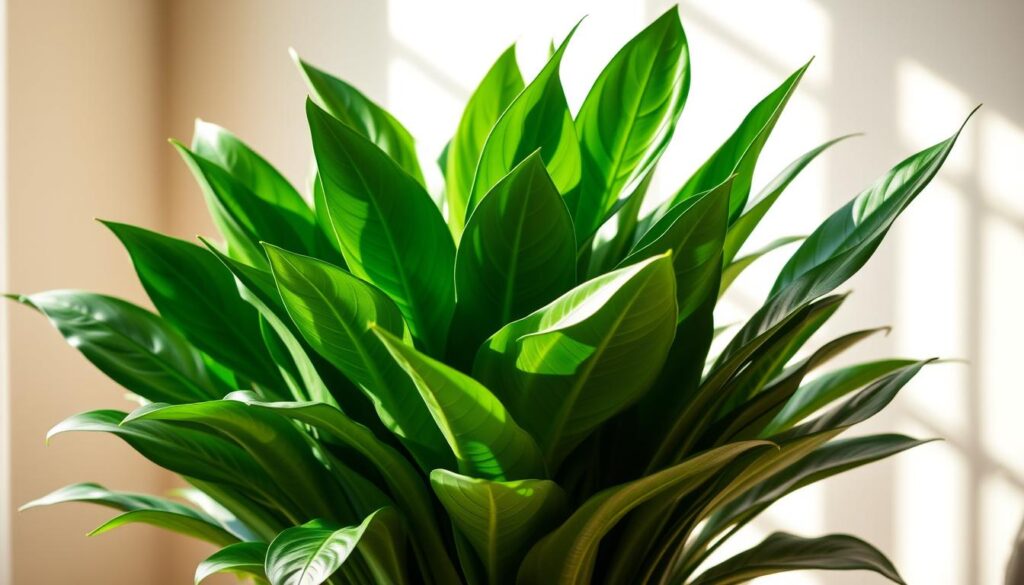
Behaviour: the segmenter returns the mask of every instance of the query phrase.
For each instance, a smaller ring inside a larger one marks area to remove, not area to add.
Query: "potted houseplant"
[[[121,223],[103,222],[125,246],[157,313],[105,295],[67,290],[8,296],[42,313],[79,352],[143,403],[133,411],[100,410],[73,415],[50,432],[96,431],[114,434],[152,462],[182,476],[184,501],[120,492],[89,483],[67,486],[25,507],[84,500],[120,511],[95,533],[141,521],[213,543],[220,549],[197,569],[196,581],[224,571],[278,584],[737,583],[765,574],[802,569],[868,570],[902,582],[884,553],[853,536],[773,534],[759,545],[711,567],[706,561],[722,542],[781,497],[811,483],[919,445],[924,441],[890,434],[838,439],[842,432],[878,413],[929,360],[882,360],[842,367],[809,379],[808,373],[877,330],[855,331],[813,348],[808,340],[844,303],[837,289],[867,262],[895,220],[933,178],[956,142],[956,134],[898,164],[805,237],[754,314],[736,330],[715,329],[716,301],[741,271],[777,245],[744,254],[744,243],[792,180],[836,139],[805,153],[756,194],[751,181],[759,154],[806,70],[803,65],[760,102],[690,179],[650,212],[640,212],[656,169],[687,98],[690,78],[687,40],[673,8],[628,42],[600,74],[576,116],[569,112],[558,75],[569,35],[534,79],[523,80],[512,47],[499,57],[471,97],[451,141],[438,161],[446,182],[437,203],[427,190],[412,138],[398,120],[348,84],[295,57],[312,96],[306,105],[317,171],[307,198],[235,135],[200,121],[191,146],[173,143],[198,181],[222,240],[187,242]],[[712,353],[715,336],[729,340]]]

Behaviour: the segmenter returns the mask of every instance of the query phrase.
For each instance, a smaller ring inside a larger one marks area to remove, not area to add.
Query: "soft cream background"
[[[761,160],[760,184],[798,154],[831,136],[862,130],[868,134],[838,147],[807,171],[772,214],[758,241],[785,233],[803,233],[902,157],[951,133],[974,104],[985,102],[940,178],[901,222],[865,272],[848,285],[854,292],[827,333],[888,323],[896,328],[851,353],[858,359],[887,354],[962,357],[971,364],[938,366],[913,383],[873,428],[948,439],[789,497],[743,537],[747,543],[776,528],[808,534],[842,531],[863,536],[890,554],[911,584],[998,584],[1011,539],[1024,510],[1024,399],[1017,369],[1024,326],[1024,181],[1019,173],[1024,156],[1023,4],[1016,0],[858,0],[685,0],[681,9],[692,49],[694,83],[675,146],[661,166],[660,187],[671,190],[728,135],[748,108],[811,55],[818,57]],[[419,137],[424,156],[432,159],[455,126],[462,101],[499,51],[518,38],[525,70],[536,71],[551,36],[561,37],[582,14],[589,14],[566,57],[563,77],[573,104],[618,46],[669,5],[666,1],[390,1],[8,0],[5,4],[5,85],[1,171],[6,167],[0,234],[0,289],[29,292],[58,287],[89,288],[144,301],[124,253],[92,216],[127,221],[187,237],[211,232],[198,191],[163,138],[188,138],[195,115],[232,128],[301,184],[310,153],[302,108],[303,88],[285,51],[288,46],[352,82],[392,109]],[[103,407],[126,407],[117,388],[93,370],[34,314],[14,307],[1,309],[0,368],[7,406],[0,408],[0,484],[0,537],[0,582],[27,585],[58,583],[188,583],[194,564],[208,551],[147,527],[130,527],[91,539],[82,536],[109,514],[84,505],[14,514],[13,507],[65,483],[93,479],[114,488],[163,491],[177,484],[108,436],[61,437],[45,448],[42,440],[48,427],[74,412]],[[784,252],[742,279],[721,320],[733,320],[761,299]],[[877,583],[871,575],[789,575],[764,583]]]

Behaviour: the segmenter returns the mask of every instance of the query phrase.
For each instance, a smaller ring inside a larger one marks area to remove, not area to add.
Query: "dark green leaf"
[[[352,274],[377,286],[395,301],[405,317],[414,336],[431,353],[437,355],[443,350],[454,306],[453,278],[455,245],[440,213],[422,186],[365,138],[307,101],[307,111],[328,214],[337,240]]]

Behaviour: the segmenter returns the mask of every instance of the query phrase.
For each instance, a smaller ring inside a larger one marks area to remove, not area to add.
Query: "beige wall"
[[[661,189],[670,190],[728,134],[749,106],[811,55],[818,57],[762,159],[760,183],[802,151],[831,136],[864,130],[868,136],[840,147],[804,175],[769,218],[771,234],[805,233],[830,211],[903,156],[949,134],[974,103],[986,102],[940,180],[908,214],[862,276],[830,332],[891,323],[896,331],[854,352],[859,359],[886,354],[965,357],[971,366],[944,366],[920,378],[872,428],[950,439],[789,498],[743,538],[778,528],[804,533],[854,531],[890,553],[912,583],[944,584],[997,583],[1010,537],[1024,510],[1024,427],[1017,422],[1024,395],[1016,372],[1024,314],[1019,299],[1024,297],[1024,185],[1017,170],[1024,155],[1023,4],[1016,0],[860,0],[686,0],[681,8],[693,55],[694,83],[677,142],[662,165]],[[163,138],[189,139],[194,116],[232,128],[298,183],[305,178],[309,155],[301,83],[286,53],[287,46],[353,82],[390,107],[419,136],[423,156],[433,158],[457,121],[461,103],[495,55],[516,39],[528,71],[535,70],[551,36],[562,36],[581,14],[589,13],[566,57],[564,77],[571,102],[579,103],[588,80],[630,35],[669,4],[663,0],[482,1],[390,1],[14,0],[7,2],[6,288],[19,291],[78,286],[143,299],[124,253],[91,217],[111,217],[185,236],[211,233],[198,190]],[[110,437],[61,437],[45,449],[41,440],[50,425],[81,409],[124,407],[118,390],[65,345],[38,317],[24,310],[8,311],[12,505],[70,481],[97,480],[116,488],[160,491],[174,484]],[[131,527],[92,539],[82,537],[108,514],[80,505],[13,516],[13,583],[186,583],[203,550],[146,527]],[[723,317],[744,314],[765,295],[766,279],[782,255],[739,282]],[[773,581],[788,584],[880,583],[865,575],[808,575]]]

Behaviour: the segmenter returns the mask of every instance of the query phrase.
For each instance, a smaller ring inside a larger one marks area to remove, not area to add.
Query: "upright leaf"
[[[555,470],[564,457],[598,426],[639,399],[653,381],[666,356],[676,328],[676,293],[671,254],[665,254],[618,270],[584,283],[538,311],[499,330],[481,349],[474,368],[476,376],[495,392],[512,414],[540,443],[550,468]]]
[[[373,143],[422,186],[424,180],[416,152],[414,138],[397,119],[349,84],[320,70],[299,58],[295,51],[291,49],[291,55],[306,80],[311,96],[323,110]]]
[[[499,480],[545,477],[543,460],[534,439],[513,420],[500,401],[485,387],[472,378],[424,355],[384,330],[375,326],[373,330],[398,364],[402,367],[415,385],[435,422],[455,456],[461,473],[474,477]]]
[[[809,62],[789,77],[777,88],[756,105],[747,115],[736,130],[663,207],[661,211],[666,211],[676,204],[706,191],[720,184],[731,175],[736,175],[730,196],[729,215],[731,224],[745,207],[750,191],[754,170],[760,154],[784,108],[810,64]]]
[[[261,342],[257,312],[241,299],[231,274],[210,252],[196,245],[130,225],[113,222],[103,222],[122,242],[130,254],[140,280],[160,314],[179,330],[198,348],[241,375],[272,388],[281,386],[281,378],[274,369],[266,348]]]
[[[440,213],[422,186],[400,168],[382,151],[357,132],[329,115],[308,101],[307,110],[315,153],[325,196],[326,211],[343,255],[353,274],[376,285],[397,303],[414,335],[430,353],[438,354],[443,350],[454,306],[452,274],[454,269],[455,245]]]
[[[506,49],[493,65],[470,97],[464,110],[457,129],[446,151],[446,156],[442,167],[445,172],[445,192],[448,204],[448,223],[457,238],[464,227],[467,207],[477,163],[490,131],[506,108],[524,88],[524,82],[516,61],[514,44]]]
[[[566,495],[556,483],[546,480],[523,480],[506,482],[467,477],[444,470],[434,470],[429,477],[439,500],[481,560],[487,572],[487,583],[494,585],[513,583],[516,570],[529,544],[563,519],[566,505]]]
[[[268,246],[267,251],[283,302],[292,320],[307,343],[360,387],[373,402],[379,416],[386,427],[397,435],[426,470],[449,464],[451,460],[440,432],[436,429],[428,411],[405,373],[391,358],[387,350],[370,330],[372,324],[404,337],[408,337],[408,330],[395,303],[377,289],[346,272],[321,261]]]
[[[597,230],[599,221],[611,209],[623,188],[646,170],[666,147],[685,103],[690,83],[688,44],[678,16],[678,7],[673,7],[632,39],[620,50],[597,78],[582,106],[576,120],[580,144],[582,167],[580,190],[571,199],[573,216],[579,234],[586,236]]]
[[[468,201],[466,214],[468,218],[487,192],[502,178],[534,151],[540,149],[542,158],[553,181],[563,195],[578,187],[580,179],[580,154],[573,120],[559,78],[559,67],[566,47],[575,29],[567,37],[535,79],[516,97],[495,123],[481,151]]]
[[[477,207],[467,225],[457,252],[455,265],[456,307],[449,355],[457,362],[470,363],[480,343],[510,321],[521,318],[559,296],[575,284],[576,246],[572,220],[558,191],[548,176],[539,154],[535,151],[499,182]]]
[[[208,371],[200,353],[163,320],[150,312],[116,298],[81,291],[57,290],[30,295],[10,297],[43,313],[71,345],[77,349],[95,366],[116,382],[132,392],[149,400],[175,403],[217,398],[228,390],[218,384]]]

